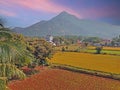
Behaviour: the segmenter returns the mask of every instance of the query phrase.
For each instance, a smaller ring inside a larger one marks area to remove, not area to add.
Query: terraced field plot
[[[32,76],[24,80],[18,81],[13,82],[9,83],[8,87],[12,90],[120,90],[120,83],[119,81],[105,78],[94,76],[89,75],[85,74],[81,74],[68,71],[64,70],[56,69],[48,69],[46,70],[45,70],[38,74]]]
[[[97,47],[89,46],[85,48],[81,48],[81,46],[79,45],[75,45],[77,44],[73,45],[63,46],[55,47],[55,50],[60,51],[61,51],[63,47],[67,47],[68,49],[65,50],[68,51],[75,51],[79,49],[80,49],[80,52],[95,53],[96,53],[96,52],[95,48]],[[120,47],[103,47],[103,48],[101,52],[103,54],[111,54],[120,55]]]
[[[89,69],[101,71],[114,73],[119,74],[120,74],[120,56],[107,55],[95,54],[82,53],[68,52],[59,52],[54,55],[54,56],[50,61],[50,63],[56,63],[69,65],[73,66],[78,67]]]

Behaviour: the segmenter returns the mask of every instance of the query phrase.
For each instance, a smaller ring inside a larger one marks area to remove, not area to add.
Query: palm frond
[[[10,64],[0,64],[0,77],[7,77],[9,79],[13,78],[15,76],[21,79],[25,78],[27,76],[25,74],[14,65]]]

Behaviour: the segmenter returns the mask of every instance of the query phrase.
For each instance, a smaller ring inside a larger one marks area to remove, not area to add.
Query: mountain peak
[[[49,34],[54,36],[71,35],[77,35],[81,36],[79,35],[86,36],[95,36],[107,38],[111,38],[115,36],[118,36],[120,32],[120,27],[118,27],[114,26],[114,27],[108,24],[99,23],[93,22],[95,21],[86,20],[82,20],[73,15],[72,14],[65,11],[62,12],[58,15],[47,21],[42,21],[28,27],[24,28],[17,28],[13,30],[19,33],[22,33],[27,36],[45,36]]]
[[[65,11],[63,11],[57,16],[72,16],[72,15]]]
[[[68,14],[68,12],[64,11],[63,11],[59,14]]]
[[[69,19],[67,20],[72,19],[80,19],[75,16],[65,11],[62,11],[62,12],[57,15],[57,16],[53,18],[53,20],[56,19],[67,19],[65,20]]]

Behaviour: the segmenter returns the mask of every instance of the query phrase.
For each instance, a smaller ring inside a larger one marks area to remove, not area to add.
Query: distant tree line
[[[64,36],[55,36],[53,40],[53,42],[57,44],[58,45],[65,45],[76,44],[79,39],[80,42],[89,43],[100,43],[102,39],[98,37],[89,37],[77,36],[68,35]]]

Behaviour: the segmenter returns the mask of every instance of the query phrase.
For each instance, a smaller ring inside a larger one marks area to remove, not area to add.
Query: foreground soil
[[[120,81],[104,78],[90,75],[77,73],[69,71],[57,69],[53,69],[43,68],[40,73],[33,75],[30,77],[23,80],[14,81],[9,83],[8,86],[11,90],[120,90]]]

